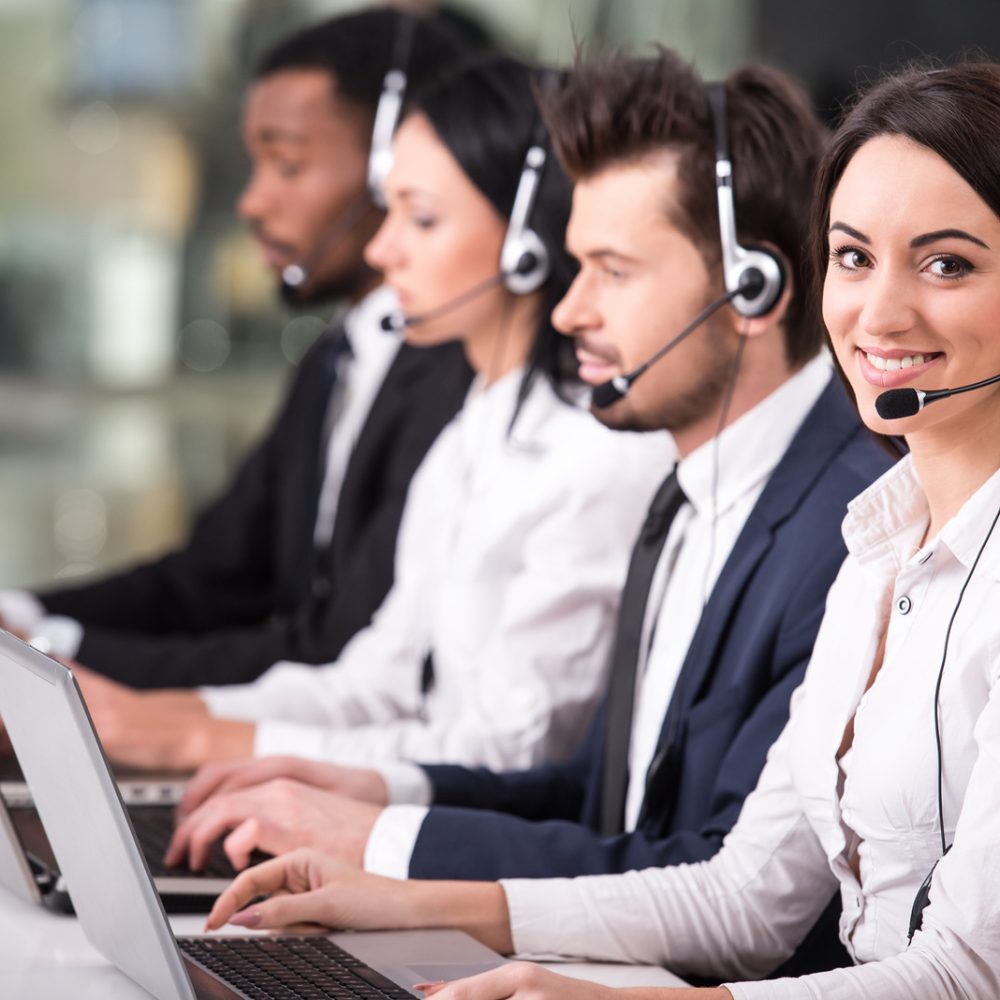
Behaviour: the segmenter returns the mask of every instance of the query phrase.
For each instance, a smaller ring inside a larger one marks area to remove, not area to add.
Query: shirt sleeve
[[[802,810],[790,780],[787,757],[791,735],[788,727],[773,747],[757,788],[747,800],[739,821],[716,856],[707,862],[609,875],[544,881],[504,880],[515,950],[521,955],[558,954],[595,960],[662,965],[682,975],[725,976],[737,979],[760,979],[790,956],[805,931],[815,922],[837,885],[822,848]]]
[[[8,628],[13,629],[23,634],[29,634],[45,615],[44,606],[30,592],[19,590],[0,590],[0,621]]]
[[[83,625],[71,617],[59,615],[47,615],[32,628],[29,637],[31,644],[50,655],[67,659],[76,659],[84,634]]]
[[[433,785],[426,771],[418,765],[402,762],[383,764],[376,768],[385,783],[388,795],[389,805],[410,804],[428,806],[433,802]]]
[[[426,806],[397,805],[390,806],[382,811],[370,832],[364,853],[363,866],[366,871],[390,877],[404,879],[408,877],[411,857],[424,820],[428,811]]]
[[[504,491],[525,488],[504,482],[484,503],[483,515],[509,516],[503,532],[495,532],[496,554],[467,579],[432,581],[410,565],[401,565],[396,584],[370,626],[352,639],[335,665],[319,667],[279,663],[250,686],[202,690],[212,714],[258,721],[254,753],[292,753],[343,763],[373,765],[383,761],[402,760],[482,765],[498,770],[524,768],[565,754],[578,742],[581,726],[593,707],[605,673],[614,617],[631,541],[663,467],[635,460],[650,453],[650,444],[633,440],[630,448],[608,437],[596,456],[581,446],[596,439],[588,434],[565,462],[537,462],[528,499],[519,506]],[[426,698],[419,687],[424,655],[434,649],[436,683]],[[605,474],[594,478],[592,462],[602,460]]]

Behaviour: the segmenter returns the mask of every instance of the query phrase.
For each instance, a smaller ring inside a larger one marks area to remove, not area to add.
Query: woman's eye
[[[831,253],[831,258],[835,264],[845,270],[856,271],[869,267],[871,263],[869,256],[861,249],[849,246],[835,249]]]
[[[949,279],[960,278],[970,273],[973,269],[972,265],[962,258],[954,256],[942,256],[930,262],[929,268],[932,273],[940,277]]]
[[[413,216],[413,222],[419,229],[426,230],[432,229],[436,225],[437,221],[435,217],[424,215]]]

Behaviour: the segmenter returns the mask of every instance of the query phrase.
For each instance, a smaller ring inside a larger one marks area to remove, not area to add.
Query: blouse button
[[[904,595],[897,600],[896,605],[898,612],[902,615],[908,614],[911,609],[912,605],[911,599],[908,596]]]

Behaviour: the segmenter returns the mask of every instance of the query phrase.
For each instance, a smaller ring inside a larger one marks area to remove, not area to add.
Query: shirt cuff
[[[227,719],[252,720],[260,716],[262,699],[254,683],[228,686],[212,687],[200,687],[197,692],[212,717]]]
[[[396,805],[388,807],[381,812],[370,832],[364,854],[364,869],[372,873],[399,879],[408,878],[411,858],[422,825],[428,811],[427,807],[412,805]]]
[[[564,891],[572,886],[572,880],[559,878],[542,879],[500,879],[507,901],[514,955],[535,959],[559,957],[582,958],[587,954],[587,923],[579,901],[572,892]]]
[[[293,755],[315,760],[337,761],[330,754],[327,744],[328,728],[320,726],[285,721],[267,720],[258,723],[255,728],[254,745],[254,756],[259,757],[278,755]]]
[[[29,634],[45,616],[45,608],[34,595],[26,591],[16,590],[0,590],[0,618],[5,626],[22,634]]]
[[[389,805],[410,804],[424,806],[432,805],[433,798],[433,787],[425,771],[417,765],[402,762],[381,765],[373,769],[383,778],[387,791]]]
[[[45,654],[66,659],[76,659],[83,637],[84,628],[77,620],[64,616],[46,616],[30,630],[29,639],[30,644]]]

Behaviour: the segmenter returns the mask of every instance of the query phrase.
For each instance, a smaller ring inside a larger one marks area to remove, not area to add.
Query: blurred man
[[[138,688],[246,682],[285,657],[310,664],[334,660],[349,637],[367,624],[392,583],[396,534],[410,479],[433,440],[461,405],[471,377],[458,346],[416,351],[383,332],[379,323],[394,303],[362,258],[362,249],[382,219],[367,190],[367,172],[374,117],[386,71],[402,60],[411,87],[427,81],[462,52],[457,37],[436,20],[416,19],[387,8],[375,9],[321,23],[282,42],[263,58],[245,100],[242,131],[253,169],[238,206],[287,299],[301,304],[341,298],[349,307],[303,359],[278,416],[261,442],[243,462],[228,490],[198,517],[186,546],[162,558],[97,582],[39,593],[0,592],[1,621],[47,649]]]

